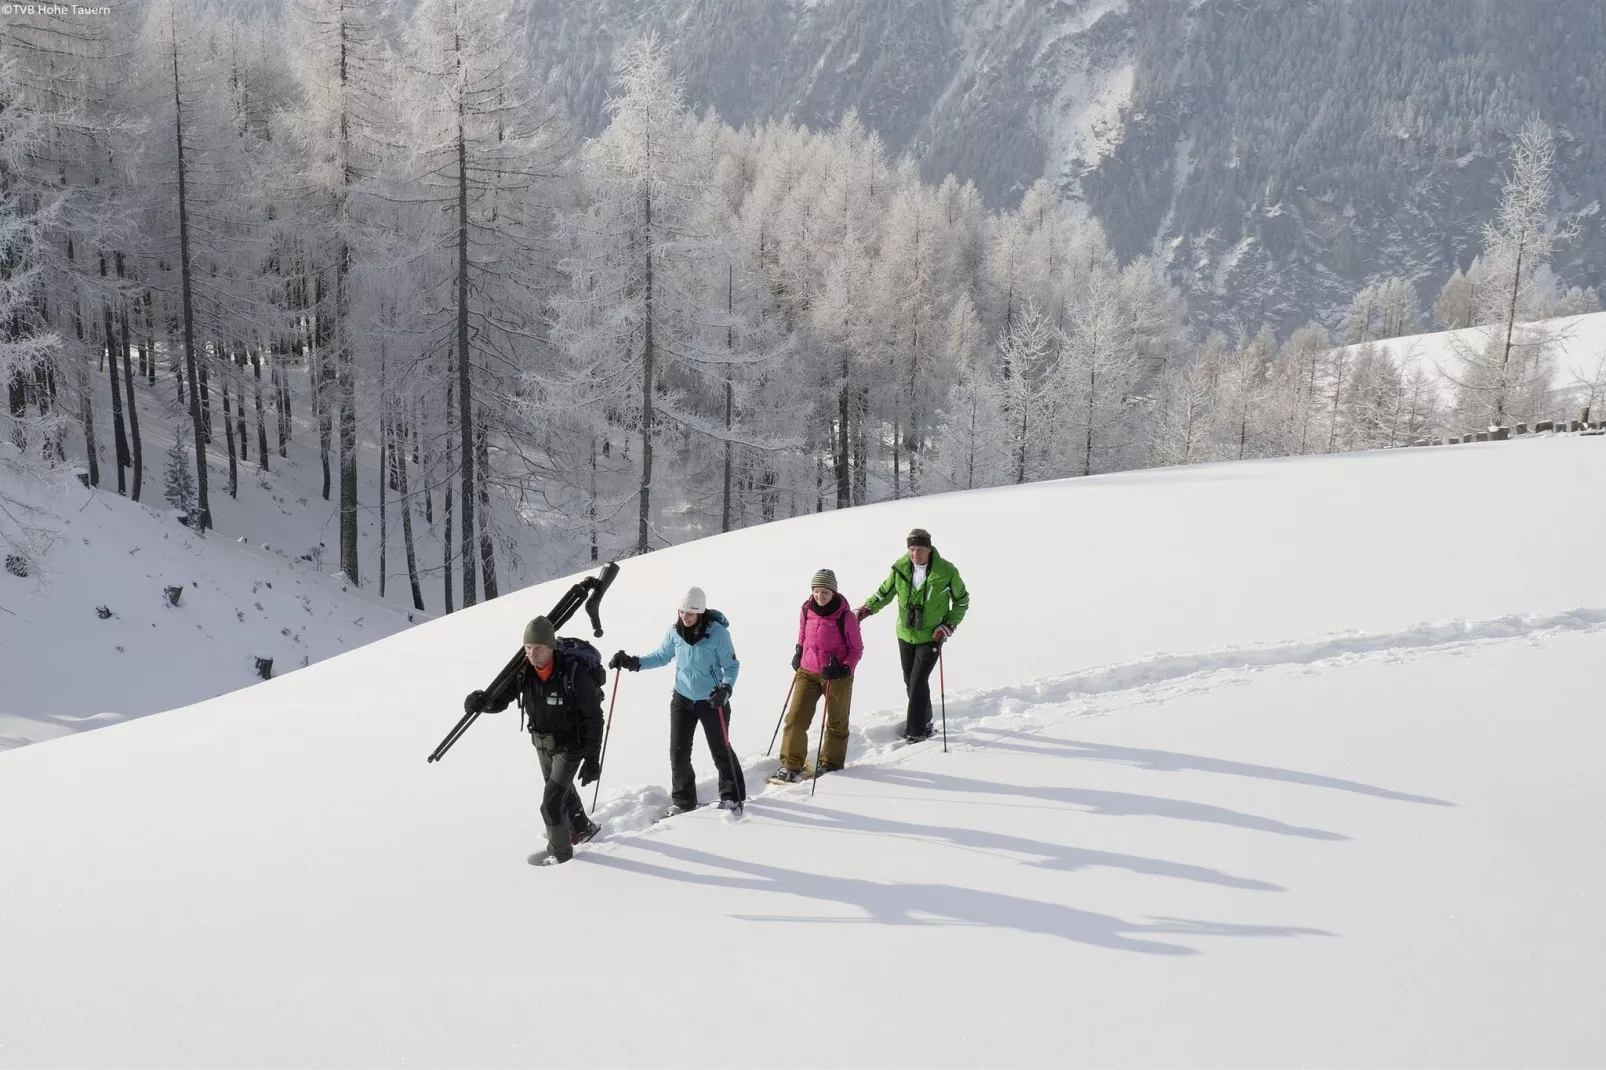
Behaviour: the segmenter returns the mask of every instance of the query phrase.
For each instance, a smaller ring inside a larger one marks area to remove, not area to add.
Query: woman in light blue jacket
[[[670,707],[670,749],[673,813],[697,807],[696,776],[690,761],[696,725],[701,724],[718,773],[721,808],[741,812],[746,795],[745,779],[729,743],[729,701],[739,669],[725,616],[718,611],[708,609],[702,588],[690,587],[678,604],[678,618],[655,651],[639,657],[618,650],[610,660],[610,668],[637,671],[675,663],[675,686]]]

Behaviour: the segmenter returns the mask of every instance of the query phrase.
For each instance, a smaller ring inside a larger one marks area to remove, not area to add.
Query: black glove
[[[714,688],[710,695],[709,700],[710,704],[717,708],[722,708],[727,707],[731,693],[729,685],[721,684]]]
[[[485,705],[485,692],[481,690],[474,690],[465,697],[463,705],[465,714],[483,712]]]
[[[823,680],[838,680],[846,678],[851,675],[849,668],[842,663],[834,654],[821,675]]]
[[[581,786],[587,786],[599,779],[601,770],[600,761],[595,757],[588,756],[583,761],[579,771],[578,778]]]
[[[613,655],[609,663],[609,668],[616,670],[622,668],[632,672],[640,671],[640,659],[621,650]]]
[[[799,671],[801,666],[803,647],[799,643],[795,648],[794,655],[791,662],[791,667],[794,672]]]

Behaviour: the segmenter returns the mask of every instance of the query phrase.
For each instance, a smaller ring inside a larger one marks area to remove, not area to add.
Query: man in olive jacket
[[[864,605],[854,612],[861,622],[896,599],[899,606],[897,634],[908,700],[905,739],[913,744],[933,735],[929,677],[937,662],[940,646],[951,636],[969,609],[969,594],[955,564],[938,554],[927,531],[917,527],[906,536],[907,558],[900,558],[892,565],[890,575]]]

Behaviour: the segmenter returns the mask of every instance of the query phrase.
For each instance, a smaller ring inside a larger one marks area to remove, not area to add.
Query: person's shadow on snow
[[[1021,796],[1078,807],[1085,812],[1107,816],[1151,816],[1210,823],[1318,840],[1341,841],[1350,838],[1341,833],[1293,825],[1269,818],[1203,803],[1123,792],[1058,785],[1016,785],[888,766],[863,766],[851,770],[851,778],[942,792],[981,794],[999,796]]]
[[[773,893],[848,905],[865,912],[862,918],[784,914],[735,914],[740,920],[797,922],[813,921],[825,924],[873,923],[887,925],[962,925],[1012,929],[1061,938],[1088,945],[1142,953],[1181,956],[1199,954],[1198,949],[1154,937],[1183,936],[1280,937],[1333,934],[1314,928],[1236,924],[1161,917],[1148,922],[1130,922],[1117,917],[1001,893],[937,883],[883,882],[800,871],[716,854],[642,836],[620,844],[633,851],[654,852],[697,869],[693,871],[615,853],[584,855],[586,862],[657,878],[713,887]]]
[[[1124,853],[1088,849],[980,829],[928,825],[824,808],[780,798],[762,799],[762,812],[765,818],[821,830],[868,834],[947,843],[960,848],[996,853],[1036,856],[1038,860],[1022,863],[1046,869],[1073,872],[1097,866],[1153,876],[1162,876],[1245,890],[1284,891],[1282,886],[1257,879],[1238,877],[1213,868]]]
[[[1127,747],[1095,742],[1056,738],[1042,733],[983,727],[967,730],[973,734],[972,745],[984,750],[1007,750],[1023,753],[1124,765],[1159,772],[1198,771],[1326,788],[1391,800],[1438,806],[1455,806],[1450,802],[1432,797],[1400,792],[1355,781],[1275,767],[1148,748]]]

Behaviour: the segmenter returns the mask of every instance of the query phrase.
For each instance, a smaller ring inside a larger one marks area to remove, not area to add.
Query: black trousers
[[[906,720],[906,735],[924,736],[932,732],[932,711],[929,678],[938,661],[939,648],[937,643],[912,644],[899,639],[902,670],[908,697]]]
[[[540,812],[545,825],[552,854],[559,859],[566,859],[572,856],[571,832],[584,827],[588,820],[580,797],[574,786],[574,780],[583,761],[583,756],[543,746],[541,737],[533,736],[542,773],[545,781]]]
[[[685,810],[697,806],[696,776],[690,761],[696,727],[700,722],[718,774],[720,798],[726,800],[744,801],[746,797],[745,780],[739,764],[726,742],[730,712],[729,704],[724,709],[725,725],[722,730],[719,712],[706,700],[694,701],[676,692],[672,697],[670,711],[670,756],[672,775],[672,802]]]

